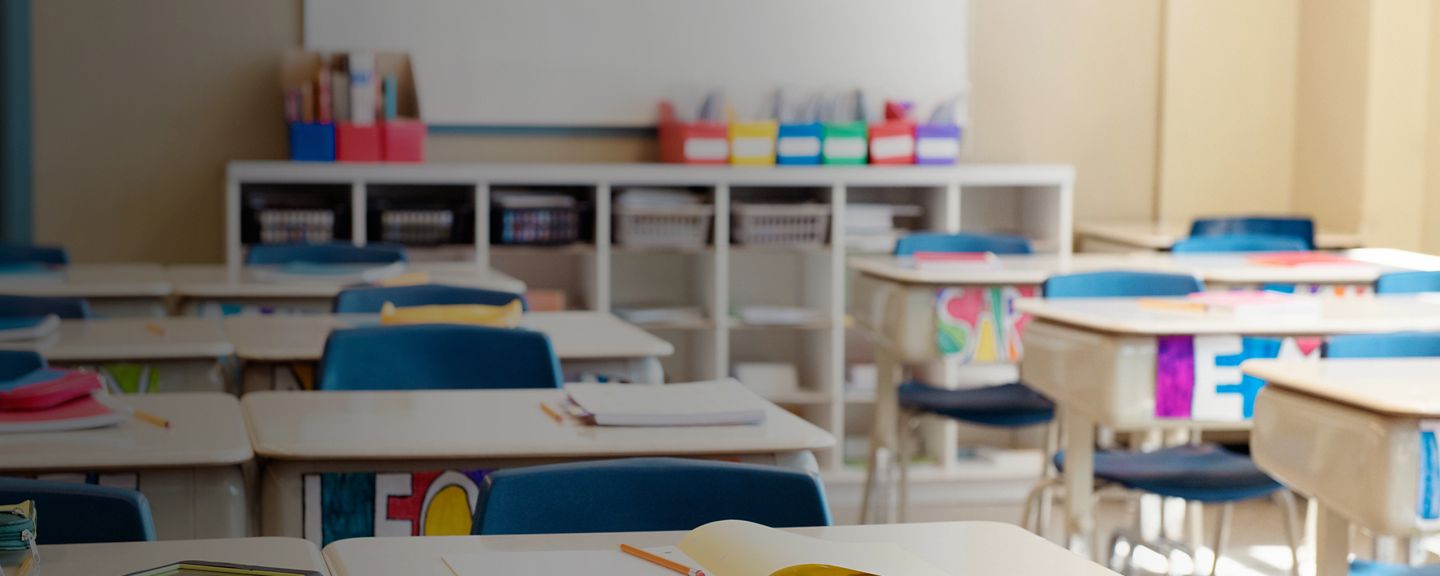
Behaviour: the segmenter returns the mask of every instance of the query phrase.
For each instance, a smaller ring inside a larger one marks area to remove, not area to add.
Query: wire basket
[[[663,247],[668,248],[703,248],[708,242],[714,209],[709,205],[693,205],[642,207],[630,206],[615,206],[617,243],[621,246],[647,248]]]
[[[330,210],[319,209],[315,210],[297,209],[265,209],[259,211],[257,216],[260,229],[260,242],[266,244],[307,243],[328,243],[334,239],[335,213]]]
[[[385,210],[381,216],[381,236],[383,241],[415,245],[436,244],[443,244],[451,241],[455,218],[452,210]]]
[[[732,209],[732,230],[735,243],[752,246],[820,246],[825,244],[829,225],[830,209],[828,205],[816,204],[736,204]]]

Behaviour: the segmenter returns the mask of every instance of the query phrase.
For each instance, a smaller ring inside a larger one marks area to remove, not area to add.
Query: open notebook
[[[684,537],[678,547],[649,548],[644,550],[709,576],[847,576],[871,574],[881,576],[951,576],[944,571],[893,543],[837,542],[813,538],[738,520],[725,520],[701,526]],[[554,576],[578,574],[624,574],[636,576],[662,576],[673,572],[656,564],[616,551],[551,551],[547,552],[505,552],[446,554],[442,558],[457,576],[478,576],[488,574],[532,574],[536,576]]]
[[[397,262],[386,264],[326,264],[303,262],[295,262],[277,266],[257,266],[253,268],[253,277],[260,282],[286,283],[321,282],[335,282],[351,284],[374,283],[403,274],[406,269],[405,262]]]
[[[32,317],[16,317],[0,318],[0,341],[38,340],[54,333],[60,327],[60,318],[55,315],[51,315]]]
[[[698,426],[759,424],[765,420],[769,404],[735,379],[717,381],[655,385],[591,384],[574,383],[565,385],[565,391],[581,417],[601,426]]]

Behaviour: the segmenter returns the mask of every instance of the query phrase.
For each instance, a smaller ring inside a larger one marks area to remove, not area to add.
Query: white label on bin
[[[742,137],[733,139],[733,155],[738,158],[769,158],[774,156],[774,142],[771,138],[755,137]]]
[[[685,140],[684,147],[684,154],[687,159],[696,160],[726,160],[728,156],[728,147],[726,139],[716,138],[690,138]]]
[[[911,156],[915,150],[915,142],[912,136],[898,135],[900,136],[890,136],[878,137],[871,139],[870,154],[873,159],[885,159]]]
[[[866,140],[862,138],[827,138],[823,144],[825,156],[832,158],[863,158],[866,153]]]
[[[959,140],[952,138],[920,138],[917,144],[917,151],[916,155],[921,158],[952,159],[956,158],[960,151]]]
[[[779,139],[778,147],[779,155],[783,157],[806,157],[819,155],[821,151],[821,143],[820,139],[816,137],[807,136],[805,137],[788,137]]]

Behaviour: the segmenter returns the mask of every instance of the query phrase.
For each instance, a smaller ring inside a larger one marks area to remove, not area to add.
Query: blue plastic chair
[[[948,253],[989,252],[999,255],[1020,255],[1033,253],[1030,243],[1026,238],[1016,236],[992,234],[946,233],[914,233],[902,237],[897,240],[894,252],[895,256],[910,256],[917,252],[941,252]]]
[[[1243,234],[1257,234],[1292,237],[1303,241],[1306,250],[1314,249],[1315,227],[1312,219],[1307,217],[1263,216],[1234,216],[1228,217],[1196,218],[1192,223],[1190,237],[1198,237]]]
[[[12,318],[41,317],[52,314],[64,319],[87,319],[91,317],[91,310],[87,300],[79,298],[33,297],[27,296],[0,295],[0,318]]]
[[[31,264],[39,264],[59,266],[69,265],[70,259],[67,250],[62,247],[36,246],[30,245],[0,244],[0,265]]]
[[[40,354],[32,351],[20,351],[2,350],[0,354],[0,381],[9,381],[47,367],[47,362]]]
[[[1325,344],[1325,358],[1395,358],[1418,357],[1440,357],[1440,332],[1433,333],[1423,332],[1405,332],[1401,333],[1340,335],[1330,337]]]
[[[327,244],[296,244],[256,245],[249,248],[245,263],[252,265],[277,265],[295,263],[330,264],[385,264],[408,261],[403,248],[397,245],[387,244],[370,244],[363,246],[339,243]]]
[[[389,287],[359,287],[342,290],[336,297],[333,309],[334,313],[378,313],[387,301],[399,307],[431,305],[452,305],[475,304],[498,306],[507,305],[516,300],[520,300],[524,309],[528,307],[522,295],[500,291],[435,284]]]
[[[1411,294],[1431,292],[1440,292],[1440,271],[1413,271],[1409,272],[1395,272],[1383,274],[1378,277],[1375,284],[1375,293],[1380,295],[1395,294]]]
[[[832,522],[820,480],[805,472],[777,467],[680,458],[637,458],[560,464],[508,469],[491,473],[480,489],[472,529],[474,535],[581,533],[690,530],[713,521],[739,519],[774,527],[828,526]]]
[[[1373,561],[1351,560],[1349,576],[1440,576],[1440,565],[1410,566],[1372,562]]]
[[[559,388],[562,384],[561,369],[548,337],[542,333],[525,330],[463,325],[422,324],[418,325],[364,327],[332,331],[326,343],[317,386],[321,390],[414,390]]]
[[[1203,290],[1203,285],[1195,276],[1179,274],[1130,271],[1099,271],[1049,277],[1042,286],[1044,297],[1048,299],[1083,298],[1165,297],[1170,296],[1183,296]]]
[[[1235,234],[1233,235],[1201,236],[1178,241],[1171,248],[1172,253],[1181,254],[1250,252],[1298,252],[1311,250],[1310,246],[1299,238],[1288,236],[1253,234]]]
[[[39,521],[37,528],[37,543],[41,545],[145,541],[154,541],[156,537],[149,504],[144,495],[133,490],[77,483],[43,481],[0,476],[0,503],[11,504],[26,500],[34,500]]]

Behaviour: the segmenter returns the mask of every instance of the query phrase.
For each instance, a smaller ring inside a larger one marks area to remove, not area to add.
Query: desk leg
[[[1064,476],[1066,491],[1067,520],[1066,525],[1067,544],[1072,551],[1088,558],[1094,558],[1090,545],[1094,540],[1094,521],[1092,513],[1094,484],[1093,480],[1095,424],[1092,419],[1073,410],[1065,409],[1062,418],[1065,428],[1065,446],[1066,450]]]
[[[275,385],[274,372],[279,366],[271,363],[241,362],[239,390],[240,395],[251,392],[273,390]]]
[[[1350,523],[1326,505],[1322,504],[1317,507],[1315,553],[1316,576],[1345,576],[1349,574],[1348,560],[1350,545]]]
[[[886,524],[895,521],[891,504],[893,487],[890,476],[888,462],[882,463],[881,459],[894,459],[898,415],[898,388],[901,377],[901,369],[893,354],[882,346],[875,349],[877,372],[876,396],[874,405],[866,480],[862,499],[861,524],[868,523],[873,519],[871,509],[876,500],[877,490],[883,494],[878,498],[886,512],[880,521]]]

